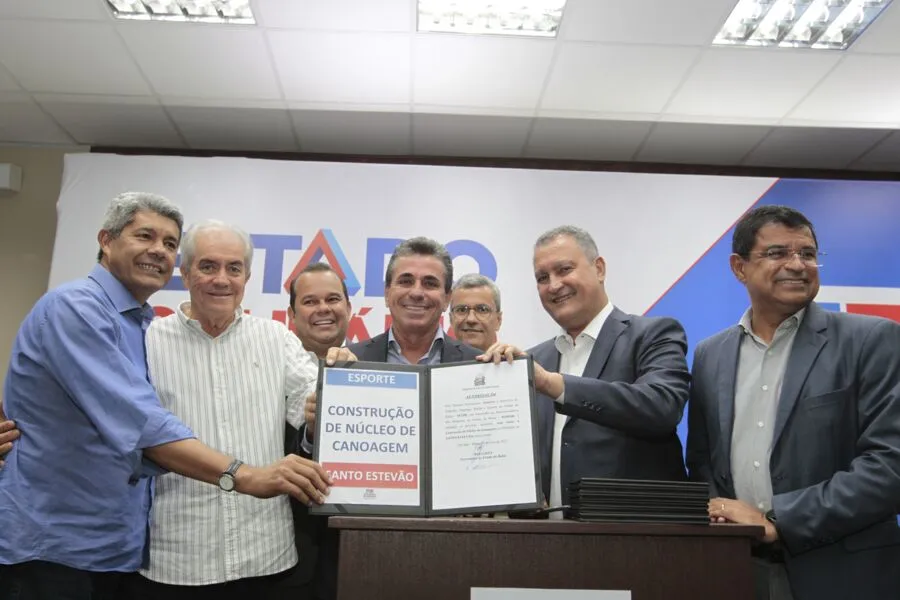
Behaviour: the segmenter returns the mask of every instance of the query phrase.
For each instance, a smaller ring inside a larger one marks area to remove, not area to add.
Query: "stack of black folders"
[[[614,479],[584,478],[570,486],[570,508],[566,516],[576,520],[594,522],[646,523],[709,524],[708,508],[709,488],[708,483]]]

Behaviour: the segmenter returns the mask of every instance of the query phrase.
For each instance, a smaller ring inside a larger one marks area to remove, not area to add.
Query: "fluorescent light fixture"
[[[740,0],[713,42],[717,45],[733,45],[794,47],[843,50],[849,47],[889,4],[892,0]]]
[[[418,0],[418,31],[475,34],[491,34],[525,36],[556,37],[566,0]]]
[[[176,21],[220,23],[255,24],[249,0],[106,0],[115,17],[125,19]]]

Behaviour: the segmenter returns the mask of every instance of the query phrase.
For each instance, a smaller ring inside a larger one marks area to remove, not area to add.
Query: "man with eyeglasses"
[[[502,314],[500,310],[500,291],[496,284],[490,279],[480,274],[472,273],[461,276],[452,289],[450,301],[450,315],[453,332],[458,339],[480,350],[486,350],[497,341],[497,333],[502,322]]]
[[[801,213],[785,206],[761,206],[744,215],[734,229],[730,266],[734,275],[747,289],[751,305],[737,324],[701,342],[694,353],[686,462],[692,479],[710,482],[712,497],[708,508],[712,520],[764,526],[766,536],[754,550],[756,598],[780,600],[900,599],[900,531],[896,519],[900,496],[900,324],[881,318],[825,311],[813,302],[819,288],[818,243],[812,223]]]

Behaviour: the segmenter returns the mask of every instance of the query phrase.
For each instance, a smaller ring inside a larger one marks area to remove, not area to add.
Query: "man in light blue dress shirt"
[[[251,467],[211,449],[194,439],[193,432],[162,407],[148,379],[144,334],[154,314],[146,300],[165,285],[172,275],[183,222],[180,210],[162,196],[126,192],[113,199],[98,237],[99,261],[87,278],[68,283],[43,295],[23,322],[14,344],[4,389],[4,411],[21,432],[0,475],[0,600],[103,600],[117,598],[121,574],[136,571],[145,559],[151,491],[150,476],[166,469],[234,491],[265,498],[287,493],[299,498],[321,500],[328,478],[317,464],[293,455],[267,467]]]

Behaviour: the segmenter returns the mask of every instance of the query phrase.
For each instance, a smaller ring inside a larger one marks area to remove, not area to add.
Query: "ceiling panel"
[[[21,89],[7,69],[0,63],[0,92],[20,91]]]
[[[721,125],[698,123],[676,123],[660,122],[655,125],[635,160],[650,162],[722,165],[737,164],[771,131],[771,127]]]
[[[888,136],[876,146],[849,166],[854,169],[871,170],[897,171],[900,170],[900,131],[895,131]]]
[[[894,1],[878,18],[875,22],[870,25],[850,48],[850,53],[900,53],[900,3]]]
[[[303,152],[391,155],[407,155],[412,153],[411,138],[411,115],[407,113],[292,110],[291,114]]]
[[[266,27],[273,28],[364,31],[397,31],[412,32],[415,27],[415,0],[319,0],[257,0],[259,21]]]
[[[105,0],[1,0],[0,5],[0,18],[61,19],[108,20],[113,20],[111,14],[106,8]]]
[[[900,126],[900,56],[848,55],[823,83],[819,86],[788,116],[792,119],[865,123],[881,123],[891,126]]]
[[[290,32],[274,31],[268,33],[275,64],[283,85],[285,95],[288,100],[339,103],[381,103],[408,104],[410,100],[410,36],[405,34]]]
[[[681,0],[677,2],[653,0],[569,0],[561,24],[560,39],[569,40],[643,44],[662,44],[706,46],[710,44],[736,3],[736,0]]]
[[[876,129],[861,129],[786,127],[773,130],[748,156],[742,164],[749,166],[767,166],[809,168],[843,169],[883,139],[889,132]]]
[[[416,154],[448,156],[495,157],[517,157],[521,155],[533,119],[522,117],[496,117],[467,115],[421,114],[413,114],[413,149]]]
[[[215,107],[172,106],[167,108],[168,113],[190,147],[196,149],[213,149],[259,151],[299,151],[298,146],[294,138],[288,113],[284,108],[274,108],[266,109]]]
[[[766,118],[775,121],[789,112],[837,63],[842,55],[838,53],[750,48],[716,48],[706,51],[685,82],[666,109],[666,114]]]
[[[125,49],[115,32],[112,24],[79,22],[35,21],[0,21],[0,54],[5,65],[25,89],[34,92],[47,92],[132,95],[147,94],[150,90],[137,68],[126,54]]]
[[[0,143],[7,142],[26,144],[70,144],[74,141],[25,93],[0,93]]]
[[[413,101],[418,104],[505,107],[533,110],[537,105],[553,54],[554,42],[547,40],[527,40],[485,36],[471,38],[450,34],[423,34],[416,37],[414,47],[414,64]]]
[[[580,43],[565,43],[561,47],[541,104],[541,109],[559,109],[604,112],[614,111],[634,113],[661,111],[700,51],[696,49],[654,46],[638,46],[592,45]]]
[[[121,25],[119,29],[132,54],[156,92],[161,95],[215,98],[247,98],[280,99],[281,96],[262,33],[259,29],[233,26],[213,27],[200,24],[141,22],[129,22]]]
[[[151,103],[153,99],[137,99],[129,97],[81,97],[46,95],[38,95],[36,99],[48,113],[56,119],[80,144],[96,145],[182,148],[183,143],[160,105]]]
[[[630,160],[652,127],[652,122],[608,121],[573,119],[559,119],[537,118],[535,122],[525,152],[526,157],[542,158],[623,161]]]

